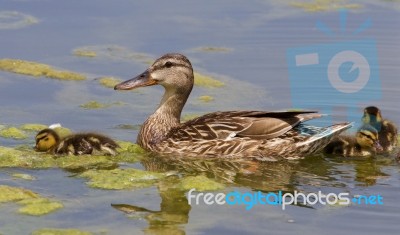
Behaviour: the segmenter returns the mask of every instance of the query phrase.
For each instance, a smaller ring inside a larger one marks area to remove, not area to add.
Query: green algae
[[[97,55],[98,54],[94,51],[89,50],[85,49],[77,49],[73,50],[73,55],[83,57],[96,57]]]
[[[147,152],[147,151],[142,148],[139,145],[135,144],[130,143],[132,142],[121,141],[117,141],[120,147],[119,146],[118,152],[119,152],[115,157],[114,155],[113,160],[118,162],[135,163],[139,161],[144,157]]]
[[[39,198],[41,199],[24,200],[17,203],[25,205],[17,210],[19,211],[17,212],[24,214],[38,216],[45,215],[60,209],[64,207],[62,203],[54,201],[50,201],[50,200],[43,198]]]
[[[118,124],[120,125],[116,125],[115,128],[117,129],[132,130],[140,130],[141,126],[142,125],[136,124],[137,125],[125,124]]]
[[[35,124],[27,123],[29,124],[24,124],[20,126],[20,129],[26,131],[40,131],[44,129],[48,128],[48,126],[41,124]]]
[[[130,168],[130,169],[99,170],[90,170],[83,173],[79,176],[90,180],[86,183],[91,187],[96,188],[117,190],[147,187],[151,186],[158,180],[165,177],[166,175],[161,173],[151,172],[135,169]]]
[[[350,4],[345,0],[313,0],[315,1],[307,2],[291,2],[290,5],[297,8],[300,8],[307,12],[312,12],[331,11],[343,9],[358,9],[364,7],[360,4]]]
[[[16,167],[34,169],[56,168],[60,168],[71,171],[77,172],[83,171],[89,169],[108,169],[117,167],[117,163],[111,158],[107,156],[66,156],[55,158],[50,155],[36,152],[32,150],[19,150],[0,146],[0,167]]]
[[[58,79],[63,80],[75,80],[77,81],[86,79],[86,76],[81,74],[69,71],[63,70],[58,70],[54,68],[49,65],[35,62],[22,60],[12,59],[0,59],[0,70],[21,74],[33,76],[37,77],[42,76],[50,78]]]
[[[191,120],[200,116],[202,115],[198,114],[188,113],[190,114],[186,114],[182,115],[181,120],[181,121],[185,122]]]
[[[0,203],[7,202],[19,201],[25,199],[39,198],[39,195],[31,191],[26,189],[13,187],[5,185],[0,185]]]
[[[15,173],[11,175],[13,176],[11,177],[25,180],[31,180],[29,181],[36,180],[36,178],[35,177],[28,174],[16,173]]]
[[[90,101],[86,103],[80,105],[81,108],[89,110],[92,109],[103,109],[108,108],[112,106],[121,106],[126,104],[122,102],[105,103],[101,103],[97,101]]]
[[[197,192],[198,191],[208,191],[217,190],[225,188],[226,187],[222,184],[217,182],[202,175],[197,175],[199,176],[188,176],[183,178],[179,184],[179,188],[186,191],[195,188]]]
[[[0,11],[0,29],[18,29],[26,27],[30,25],[36,24],[40,22],[39,21],[36,17],[19,12],[15,11]]]
[[[59,138],[63,138],[73,133],[72,132],[70,129],[60,126],[61,127],[56,127],[52,129],[61,137]]]
[[[194,48],[195,51],[204,52],[224,52],[224,53],[233,51],[233,49],[232,48],[220,47],[205,46],[203,47]]]
[[[214,101],[214,97],[205,95],[203,96],[198,97],[198,100],[203,101],[201,102],[207,103],[213,101]]]
[[[48,155],[41,154],[37,153],[32,150],[19,150],[11,148],[5,147],[0,146],[0,167],[12,167],[31,168],[35,169],[39,168],[48,168],[57,166],[56,160]]]
[[[83,231],[76,229],[65,229],[47,228],[41,228],[43,229],[35,230],[33,233],[32,231],[32,235],[90,235],[93,234],[87,231]]]
[[[117,60],[132,60],[136,62],[139,62],[147,64],[152,63],[153,61],[152,57],[150,55],[143,53],[135,52],[125,47],[117,45],[92,45],[90,46],[84,46],[74,49],[74,51],[87,51],[96,54],[96,58],[108,59]]]
[[[23,131],[15,127],[8,127],[10,128],[1,129],[0,132],[0,137],[6,138],[10,138],[19,140],[28,138],[27,134]]]
[[[115,162],[109,159],[109,157],[105,156],[98,156],[92,155],[90,156],[68,156],[60,157],[56,159],[56,166],[61,168],[67,170],[75,172],[80,172],[84,171],[88,169],[112,169],[117,167],[119,165]]]
[[[84,104],[81,104],[80,107],[86,109],[101,109],[109,107],[108,105],[101,103],[100,103],[96,101],[90,101]]]
[[[224,83],[209,76],[196,72],[194,72],[194,85],[207,88],[217,88],[221,87],[225,85]]]
[[[138,145],[130,142],[122,141],[117,141],[120,146],[117,156],[88,155],[78,156],[65,156],[55,157],[50,154],[35,152],[32,147],[33,146],[23,145],[13,148],[0,146],[0,167],[15,167],[33,169],[60,168],[70,171],[79,172],[89,169],[113,169],[117,167],[119,161],[134,163],[141,160],[141,159],[147,152]],[[68,128],[55,128],[56,132],[61,130],[70,132]],[[17,174],[13,177],[20,178],[24,178],[24,174]],[[61,134],[61,136],[65,136],[67,134]],[[25,177],[29,179],[29,176]]]
[[[17,210],[18,212],[29,215],[44,215],[50,213],[63,207],[63,205],[56,201],[52,201],[46,198],[42,197],[38,194],[30,190],[8,186],[6,185],[0,185],[0,203],[9,202],[15,202],[23,206]]]
[[[99,79],[99,83],[103,86],[109,88],[114,88],[115,86],[116,85],[122,82],[123,80],[117,78],[111,77],[103,77]]]

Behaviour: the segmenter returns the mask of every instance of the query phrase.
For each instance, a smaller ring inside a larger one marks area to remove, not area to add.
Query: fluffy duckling
[[[113,156],[117,154],[116,148],[120,146],[113,140],[108,137],[99,134],[93,133],[81,133],[69,135],[64,138],[60,138],[58,134],[52,129],[48,128],[41,131],[35,137],[36,141],[36,145],[35,147],[36,151],[45,152],[57,155],[72,155],[95,154],[104,154]]]
[[[396,125],[392,122],[383,118],[380,109],[374,106],[369,106],[364,109],[364,113],[362,119],[363,123],[371,125],[378,131],[379,137],[379,141],[382,146],[384,152],[390,152],[398,145],[398,141],[397,137],[398,133]]]
[[[324,149],[324,153],[329,154],[340,155],[346,157],[360,157],[369,156],[373,155],[382,151],[382,147],[379,142],[379,138],[378,131],[374,127],[370,125],[364,124],[357,132],[355,136],[344,135],[334,138]]]

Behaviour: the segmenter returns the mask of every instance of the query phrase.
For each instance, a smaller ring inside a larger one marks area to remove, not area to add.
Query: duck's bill
[[[118,84],[114,87],[114,90],[129,90],[134,89],[140,87],[155,85],[157,84],[157,81],[151,78],[151,77],[148,71],[146,69],[146,71],[136,77]]]

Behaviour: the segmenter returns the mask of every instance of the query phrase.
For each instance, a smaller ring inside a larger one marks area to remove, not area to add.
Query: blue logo
[[[326,44],[318,44],[309,46],[287,49],[287,58],[292,101],[292,106],[296,108],[311,109],[316,109],[327,114],[333,114],[332,106],[347,108],[347,117],[348,121],[360,121],[361,114],[354,113],[359,104],[381,99],[381,83],[379,77],[379,68],[377,58],[376,42],[372,39],[361,39],[350,41],[338,41]],[[340,13],[340,24],[342,34],[346,29],[347,12],[343,10]],[[317,28],[328,36],[333,36],[332,32],[323,22],[317,22]],[[367,20],[352,34],[356,35],[371,26],[371,20]]]

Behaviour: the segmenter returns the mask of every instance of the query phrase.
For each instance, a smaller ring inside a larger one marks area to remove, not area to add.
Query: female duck
[[[46,152],[57,155],[74,155],[93,154],[97,154],[116,155],[116,148],[120,146],[113,140],[105,136],[99,134],[93,133],[83,133],[73,134],[61,139],[57,133],[52,129],[48,128],[41,131],[36,135],[36,143],[35,150],[42,152]]]
[[[339,124],[324,128],[308,127],[302,123],[311,119],[322,117],[322,115],[309,111],[269,112],[263,111],[230,111],[210,113],[184,123],[180,123],[181,113],[194,84],[194,77],[191,63],[186,57],[176,53],[165,55],[155,61],[146,71],[134,78],[116,85],[114,90],[125,90],[154,85],[161,85],[166,89],[158,109],[143,123],[136,142],[144,149],[161,154],[172,154],[176,156],[233,157],[247,157],[262,160],[276,160],[280,158],[293,159],[317,152],[326,146],[332,138],[351,126],[347,123]]]
[[[382,147],[379,142],[378,132],[375,128],[370,125],[364,124],[357,132],[355,136],[343,135],[339,136],[335,138],[324,148],[324,153],[329,154],[340,155],[346,157],[360,157],[371,156],[376,154],[382,151]]]
[[[397,135],[398,133],[396,125],[392,122],[382,117],[380,109],[374,106],[369,106],[364,109],[364,114],[362,118],[363,123],[371,125],[378,131],[379,137],[379,141],[382,146],[383,150],[382,151],[386,153],[392,151],[398,144],[398,139]]]

